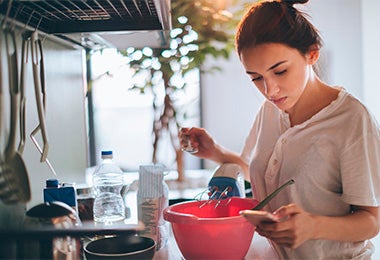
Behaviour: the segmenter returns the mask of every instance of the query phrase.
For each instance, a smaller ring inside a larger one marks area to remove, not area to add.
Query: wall
[[[378,49],[380,45],[380,30],[378,26],[380,23],[380,16],[378,15],[380,10],[380,1],[376,0],[362,0],[362,8],[361,12],[362,18],[362,47],[363,67],[362,67],[364,91],[364,100],[380,122],[380,106],[379,102],[380,92],[380,78],[378,74],[378,63],[380,59],[380,53]]]
[[[87,151],[85,111],[85,87],[83,49],[66,44],[52,37],[46,38],[41,37],[43,41],[45,66],[47,99],[46,118],[49,146],[48,158],[57,172],[59,180],[63,182],[74,182],[79,183],[85,181],[85,171],[87,164]],[[55,177],[45,163],[40,163],[40,155],[28,136],[38,124],[37,110],[36,106],[32,73],[32,65],[29,61],[27,65],[28,71],[26,82],[26,99],[27,105],[26,112],[26,131],[27,137],[25,149],[23,156],[27,169],[32,192],[32,198],[25,208],[29,208],[43,201],[42,193],[46,179]],[[5,103],[1,112],[4,125],[0,135],[0,147],[3,152],[8,137],[9,129],[9,106],[8,79],[6,67],[5,48],[3,40],[0,47],[2,54],[1,63],[4,69],[2,81],[5,94]],[[22,210],[26,205],[20,205],[16,207],[3,205],[0,201],[0,223],[4,223],[3,219],[9,217],[5,215],[14,210]],[[21,33],[17,31],[19,65],[21,57]],[[41,135],[37,133],[37,138],[42,146]]]

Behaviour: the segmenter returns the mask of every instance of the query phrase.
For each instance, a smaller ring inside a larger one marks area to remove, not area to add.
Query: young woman
[[[223,163],[237,163],[248,173],[257,199],[261,200],[276,188],[290,179],[295,179],[295,184],[288,187],[272,200],[265,209],[273,213],[280,221],[273,223],[262,223],[257,226],[257,231],[271,241],[280,258],[295,259],[370,259],[374,248],[369,239],[377,235],[379,228],[380,182],[380,131],[376,121],[364,105],[342,87],[331,86],[321,81],[312,68],[318,61],[322,41],[317,30],[293,4],[308,2],[306,1],[260,1],[254,4],[245,15],[239,25],[236,37],[236,49],[246,72],[254,84],[266,99],[258,113],[241,154],[230,151],[215,142],[205,129],[199,128],[183,129],[180,134],[182,145],[186,147],[185,136],[190,138],[192,147],[198,151],[193,155]],[[244,214],[249,221],[250,215]]]

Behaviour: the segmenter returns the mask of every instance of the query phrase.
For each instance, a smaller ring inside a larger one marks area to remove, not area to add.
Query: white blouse
[[[254,122],[241,155],[246,161],[250,161],[250,174],[253,192],[256,198],[260,200],[291,178],[295,180],[295,184],[289,186],[268,204],[266,210],[273,211],[284,205],[294,203],[310,213],[331,216],[340,216],[350,213],[350,205],[371,206],[380,206],[380,134],[379,127],[375,119],[361,102],[341,88],[337,99],[304,123],[291,127],[288,114],[280,110],[268,101],[264,102]],[[372,252],[372,244],[368,241],[357,243],[320,240],[305,241],[298,249],[280,248],[275,245],[280,256],[292,259],[300,259],[352,258],[369,259]]]

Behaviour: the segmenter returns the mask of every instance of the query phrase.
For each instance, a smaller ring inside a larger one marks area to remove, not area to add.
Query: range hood
[[[171,19],[170,0],[50,0],[46,1],[36,0],[0,0],[0,14],[7,16],[10,21],[15,20],[33,29],[37,29],[42,32],[50,35],[54,35],[76,43],[88,48],[95,49],[105,47],[115,47],[119,49],[123,49],[129,47],[141,47],[145,46],[158,47],[163,47],[168,45],[168,34],[171,28]]]

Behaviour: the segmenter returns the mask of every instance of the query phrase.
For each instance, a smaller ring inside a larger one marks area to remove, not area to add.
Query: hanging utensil
[[[46,114],[46,90],[44,60],[43,55],[42,40],[38,39],[35,32],[33,32],[31,42],[31,48],[36,53],[32,52],[33,59],[35,54],[40,55],[39,64],[35,67],[34,60],[33,63],[33,73],[35,85],[35,89],[36,99],[38,98],[40,101],[40,97],[37,97],[38,89],[39,87],[42,95],[42,104],[43,105],[38,106],[38,112],[40,115],[41,111],[40,106],[42,106],[42,114],[44,118]],[[57,177],[57,173],[51,163],[47,157],[47,150],[48,144],[45,124],[40,124],[31,132],[30,137],[35,146],[41,155],[41,162],[45,161],[52,173]],[[41,134],[43,138],[44,142],[44,148],[41,148],[35,136],[39,130],[41,130]],[[38,66],[40,66],[39,79],[38,77]],[[36,86],[36,81],[37,83],[37,89]]]
[[[2,52],[0,48],[0,142],[3,140],[1,139],[3,135],[2,134],[3,112],[3,106],[4,102],[3,93],[3,79],[2,58]],[[1,144],[0,146],[0,165],[2,164],[3,158],[3,148]],[[0,27],[1,31],[0,32],[0,46],[2,46],[2,39],[4,34],[3,33],[2,27]],[[0,170],[1,172],[1,168]]]
[[[40,162],[45,162],[47,158],[49,146],[46,129],[45,120],[45,101],[46,95],[45,90],[44,71],[42,44],[38,38],[38,34],[36,31],[32,33],[31,40],[31,48],[33,69],[33,73],[35,93],[36,100],[39,120],[39,125],[31,132],[30,136],[35,144],[38,144],[34,136],[35,136],[38,131],[41,130],[41,134],[43,141],[43,145]],[[43,84],[43,90],[41,84]],[[40,97],[42,92],[42,98]]]
[[[38,142],[34,136],[34,135],[31,134],[31,139],[37,149],[42,156],[43,152],[43,151],[41,147]],[[51,163],[47,157],[46,156],[45,162],[48,166],[52,173],[57,177],[58,177],[57,173]]]
[[[25,93],[26,69],[28,61],[28,52],[29,44],[31,36],[32,31],[25,31],[22,35],[22,50],[21,61],[20,84],[20,136],[20,140],[18,148],[18,152],[22,155],[25,147],[26,133],[26,100]]]
[[[8,65],[10,101],[11,107],[10,130],[9,139],[4,154],[5,160],[1,167],[0,182],[0,197],[5,204],[12,204],[20,202],[26,202],[30,200],[31,195],[27,170],[24,162],[21,156],[16,150],[16,133],[19,110],[19,89],[18,74],[17,49],[15,31],[6,31],[4,36],[6,45]],[[11,44],[9,41],[9,36],[11,39]]]

